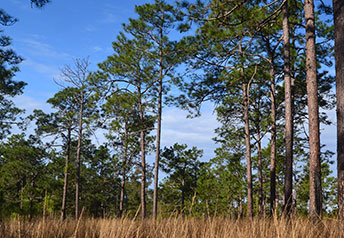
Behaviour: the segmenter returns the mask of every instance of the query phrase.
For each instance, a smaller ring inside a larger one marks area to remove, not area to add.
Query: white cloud
[[[34,109],[40,109],[46,112],[52,111],[51,110],[50,106],[46,103],[45,103],[40,100],[34,98],[30,96],[24,95],[18,95],[20,96],[16,96],[13,100],[17,108],[25,109],[27,115],[31,114],[32,113]]]
[[[103,19],[100,21],[103,23],[110,24],[115,23],[119,21],[118,17],[114,14],[110,12],[106,11],[103,14]]]
[[[65,59],[67,58],[71,58],[72,56],[67,53],[56,51],[53,47],[48,44],[41,42],[35,39],[24,39],[19,41],[20,42],[24,44],[25,44],[25,49],[32,55],[38,56],[41,57],[52,58],[56,59],[57,58],[61,59],[61,58]]]
[[[90,26],[87,26],[83,29],[87,32],[95,32],[96,31],[96,27],[89,25]]]
[[[103,48],[99,46],[94,46],[93,49],[93,51],[97,52],[102,51],[103,51]]]
[[[327,149],[333,152],[336,152],[336,147],[337,139],[336,134],[337,136],[336,125],[336,112],[333,108],[333,110],[329,110],[325,111],[327,115],[329,120],[334,124],[330,125],[325,125],[321,124],[321,143],[326,145],[326,149]]]
[[[186,118],[188,113],[179,109],[173,108],[167,108],[163,111],[162,126],[162,137],[161,135],[162,146],[170,146],[177,142],[180,144],[186,144],[190,147],[192,146],[196,146],[200,149],[204,149],[204,159],[208,160],[214,155],[213,151],[215,150],[216,146],[214,141],[211,139],[215,137],[215,129],[220,126],[216,119],[216,115],[212,113],[212,109],[208,105],[202,112],[202,116],[197,118],[190,119]]]
[[[46,74],[50,76],[54,76],[59,75],[59,71],[57,68],[44,64],[36,62],[30,59],[27,59],[23,61],[22,65],[25,67],[29,67],[39,73]]]

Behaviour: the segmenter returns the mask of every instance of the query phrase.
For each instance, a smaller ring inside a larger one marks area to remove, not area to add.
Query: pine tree
[[[285,1],[283,8],[283,38],[284,52],[283,50],[284,58],[284,73],[285,95],[285,135],[286,145],[285,176],[284,199],[285,202],[284,207],[285,213],[289,214],[291,210],[292,200],[292,192],[293,186],[292,179],[293,171],[292,167],[293,163],[293,110],[293,100],[292,85],[290,71],[290,45],[289,22],[289,12],[288,1]]]
[[[79,203],[80,197],[80,178],[81,156],[83,135],[83,131],[87,115],[86,114],[90,115],[95,109],[94,103],[92,103],[92,97],[93,91],[91,88],[89,77],[90,76],[89,67],[90,63],[88,58],[83,59],[74,59],[74,66],[66,65],[61,71],[60,78],[61,82],[56,82],[63,87],[63,83],[67,83],[72,85],[72,87],[75,87],[75,103],[78,108],[78,120],[77,124],[78,130],[78,140],[76,156],[76,171],[77,175],[76,182],[75,215],[75,219],[79,219],[80,209]]]
[[[306,26],[306,58],[307,90],[308,109],[309,127],[310,163],[310,216],[314,219],[321,215],[322,207],[322,199],[321,176],[320,147],[319,115],[318,98],[317,66],[317,62],[315,44],[315,25],[314,4],[314,0],[306,0],[304,6]]]
[[[72,133],[76,127],[76,124],[78,116],[77,114],[78,108],[75,102],[77,100],[77,96],[78,89],[68,87],[63,90],[57,93],[51,98],[47,102],[58,111],[48,114],[47,114],[40,110],[35,110],[33,114],[29,118],[35,121],[37,127],[35,130],[37,135],[43,137],[51,137],[51,141],[47,142],[51,146],[59,145],[61,142],[58,140],[62,139],[62,147],[64,151],[65,160],[64,175],[64,181],[61,211],[61,220],[64,220],[66,217],[66,203],[68,191],[68,180],[70,173],[69,169],[70,165],[71,149],[72,139],[73,135]]]
[[[141,169],[141,213],[142,219],[146,218],[146,190],[147,186],[146,181],[147,178],[146,173],[146,161],[147,145],[151,142],[147,136],[153,127],[154,118],[148,114],[149,109],[154,108],[154,101],[152,95],[154,95],[154,87],[158,77],[155,73],[155,60],[151,54],[147,54],[151,49],[152,45],[144,38],[135,36],[140,35],[140,29],[136,26],[135,21],[131,19],[131,24],[124,26],[124,32],[121,32],[117,39],[117,41],[113,42],[114,55],[108,57],[108,60],[98,65],[100,69],[98,73],[97,82],[103,87],[105,92],[110,92],[111,95],[119,94],[121,91],[128,92],[134,99],[137,109],[139,117],[138,122],[139,123],[138,130],[140,137]],[[132,38],[130,39],[125,35],[127,34]]]
[[[344,2],[337,0],[333,0],[333,9],[335,29],[335,51],[336,73],[336,84],[337,106],[337,165],[338,187],[338,203],[339,215],[342,219],[344,216],[344,64],[344,31]]]
[[[120,94],[115,94],[108,98],[106,102],[102,107],[105,115],[106,123],[106,127],[109,131],[106,135],[110,145],[117,151],[116,155],[121,157],[120,161],[121,169],[120,175],[121,179],[119,209],[119,214],[121,218],[124,214],[125,204],[126,184],[128,179],[128,174],[136,162],[140,149],[140,140],[137,132],[139,125],[139,113],[135,105],[136,99],[131,94],[124,92]]]
[[[157,110],[156,108],[157,118],[156,150],[155,157],[154,182],[153,207],[153,219],[157,219],[158,209],[158,184],[159,166],[160,154],[161,132],[162,108],[164,103],[163,100],[163,96],[169,89],[174,77],[176,67],[181,63],[181,58],[183,54],[183,49],[179,48],[177,42],[169,39],[170,33],[176,25],[176,21],[181,19],[177,9],[161,0],[157,0],[152,4],[147,4],[139,6],[136,6],[135,10],[139,15],[138,19],[131,19],[131,26],[136,28],[135,31],[137,32],[136,37],[139,37],[147,39],[147,43],[152,45],[149,51],[145,51],[145,49],[138,49],[151,56],[156,63],[155,71],[158,76],[157,77],[152,75],[152,79],[156,77],[157,99]]]
[[[194,194],[196,187],[200,169],[200,164],[199,159],[202,155],[203,151],[193,147],[191,149],[187,149],[187,145],[180,145],[177,143],[169,148],[165,148],[162,152],[161,157],[162,155],[162,169],[167,175],[162,185],[162,191],[163,201],[169,205],[167,206],[175,205],[169,210],[171,211],[176,210],[180,213],[184,215],[186,212],[186,203],[192,203],[191,199]]]

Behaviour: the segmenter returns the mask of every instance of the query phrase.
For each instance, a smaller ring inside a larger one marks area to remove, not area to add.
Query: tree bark
[[[290,214],[292,206],[292,191],[293,187],[292,180],[293,168],[292,170],[293,158],[293,106],[292,85],[290,71],[290,46],[289,23],[289,18],[288,1],[286,1],[283,7],[283,32],[284,54],[284,71],[285,93],[285,138],[286,148],[285,171],[284,198],[284,212],[288,215]]]
[[[249,87],[248,89],[249,84],[245,81],[244,66],[242,62],[241,69],[241,78],[242,82],[243,98],[244,113],[243,117],[245,126],[245,141],[246,149],[247,171],[247,216],[249,217],[253,217],[253,196],[252,175],[252,170],[251,149],[250,141],[249,120],[249,91],[248,93]],[[243,54],[241,45],[241,41],[239,44],[239,50],[241,55],[242,61],[243,59]]]
[[[123,217],[124,207],[125,186],[126,182],[126,169],[128,158],[128,146],[127,142],[128,138],[128,132],[127,123],[125,123],[125,127],[124,144],[124,153],[123,157],[122,174],[121,186],[120,199],[120,217]]]
[[[67,132],[67,136],[65,158],[65,164],[64,179],[63,196],[62,200],[61,217],[61,221],[65,220],[66,218],[66,204],[68,188],[68,182],[69,170],[68,172],[69,164],[70,153],[71,135],[71,127],[69,127]]]
[[[155,220],[157,219],[158,207],[158,180],[159,170],[160,150],[161,130],[162,110],[162,103],[163,83],[163,61],[162,50],[160,46],[159,59],[159,79],[158,100],[158,108],[157,129],[156,147],[155,168],[154,184],[153,205],[153,219]],[[160,34],[161,40],[162,38],[162,31],[161,29]]]
[[[247,216],[252,218],[253,214],[253,201],[252,180],[252,172],[251,151],[250,141],[249,120],[249,115],[248,94],[248,85],[247,83],[243,83],[243,89],[244,109],[244,113],[245,133],[245,141],[246,149],[247,169],[247,187],[248,185],[247,192]]]
[[[143,221],[146,217],[146,169],[145,150],[145,134],[144,129],[145,131],[144,122],[144,114],[143,107],[141,99],[141,93],[139,88],[139,113],[141,125],[140,140],[141,138],[141,167],[142,171],[141,182],[141,217]]]
[[[76,184],[75,211],[75,218],[78,219],[79,219],[79,215],[80,213],[79,209],[80,189],[80,177],[81,157],[81,149],[82,139],[83,123],[84,103],[84,97],[83,93],[81,93],[80,104],[79,119],[79,123],[78,128],[79,126],[78,137],[77,151],[76,158]]]
[[[271,57],[270,68],[270,78],[271,86],[270,84],[271,90],[270,88],[271,106],[271,117],[272,121],[271,128],[271,135],[270,144],[271,148],[270,155],[270,215],[274,214],[275,205],[276,193],[276,105],[275,96],[276,92],[275,85],[275,75],[274,62],[273,57]]]
[[[182,179],[182,183],[181,196],[181,208],[182,216],[185,216],[185,188],[184,190],[185,186],[185,181],[186,180]]]
[[[307,84],[308,115],[309,119],[309,135],[310,157],[310,214],[311,218],[316,219],[321,215],[322,203],[321,173],[320,148],[319,118],[318,99],[317,70],[317,66],[315,38],[315,27],[314,4],[314,0],[305,0],[304,8],[306,24],[306,62]]]
[[[338,191],[338,207],[339,211],[338,215],[342,220],[344,217],[344,2],[341,0],[333,0],[334,19],[335,33],[335,53],[336,75],[336,84],[337,106],[337,169]]]
[[[257,130],[257,144],[258,162],[258,180],[259,186],[258,197],[259,215],[260,216],[262,216],[264,212],[263,201],[263,175],[262,156],[261,139],[261,135],[259,123],[258,121]]]

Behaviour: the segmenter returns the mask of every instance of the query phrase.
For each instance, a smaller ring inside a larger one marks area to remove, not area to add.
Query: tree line
[[[16,108],[10,98],[21,94],[25,83],[13,80],[22,58],[9,48],[11,39],[2,34],[0,44],[1,108],[0,183],[1,217],[24,215],[31,217],[59,213],[62,221],[69,216],[77,218],[84,212],[92,216],[137,216],[140,211],[142,219],[150,215],[154,218],[176,214],[198,216],[226,215],[234,217],[290,214],[309,215],[315,219],[324,215],[343,215],[343,165],[344,158],[343,139],[343,59],[343,2],[338,0],[333,0],[333,8],[320,1],[316,7],[313,0],[253,1],[240,0],[228,1],[183,1],[172,4],[159,0],[135,7],[137,18],[130,18],[112,44],[113,52],[104,62],[99,63],[96,71],[89,71],[89,58],[76,59],[73,64],[64,67],[58,80],[61,90],[46,102],[54,109],[51,114],[38,109],[24,119],[22,109]],[[200,116],[201,105],[207,101],[212,102],[221,126],[216,129],[216,141],[215,157],[201,160],[203,150],[178,143],[161,149],[163,107],[176,106],[189,111],[190,116]],[[326,150],[320,140],[320,125],[332,124],[325,112],[337,108],[337,180],[331,170],[333,151]],[[1,9],[0,22],[3,27],[14,24],[16,20]],[[103,145],[95,145],[95,138],[100,132],[105,138]],[[42,7],[50,1],[31,1],[34,7]],[[335,54],[336,76],[329,74]],[[14,124],[21,129],[23,133],[11,135]],[[154,165],[147,164],[146,157],[155,154]],[[159,171],[164,171],[165,177],[159,180]],[[29,135],[28,126],[34,127],[34,133]]]

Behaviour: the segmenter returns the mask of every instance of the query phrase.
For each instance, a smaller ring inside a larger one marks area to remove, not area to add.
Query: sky
[[[4,28],[6,34],[13,39],[12,48],[25,59],[20,65],[20,72],[16,75],[15,80],[21,80],[27,83],[23,94],[15,98],[15,102],[18,107],[26,109],[28,114],[34,109],[41,109],[47,112],[51,111],[50,106],[45,102],[60,89],[53,80],[59,78],[60,69],[67,64],[73,64],[73,58],[90,57],[91,70],[97,70],[97,64],[105,60],[107,56],[112,54],[112,43],[122,28],[122,24],[128,22],[129,17],[136,17],[134,10],[134,5],[154,2],[150,0],[129,0],[125,1],[115,0],[53,0],[42,9],[31,8],[29,0],[0,0],[1,6],[6,12],[19,20],[15,25]],[[194,119],[186,119],[187,112],[174,108],[164,108],[162,123],[162,146],[171,146],[176,142],[196,146],[204,151],[203,160],[208,160],[215,156],[213,152],[217,145],[211,140],[215,136],[214,129],[220,125],[217,121],[211,104],[204,104],[202,111],[202,116]],[[321,141],[326,144],[326,148],[334,152],[336,148],[336,132],[335,125],[322,127]],[[335,111],[330,111],[328,115],[335,123]],[[335,170],[335,165],[331,168]]]
[[[29,0],[1,0],[1,7],[9,14],[17,18],[18,22],[12,26],[5,28],[5,34],[11,37],[13,41],[12,48],[25,59],[20,65],[20,72],[16,75],[15,80],[20,80],[27,83],[23,94],[15,98],[15,102],[18,107],[26,109],[28,115],[34,109],[41,109],[47,112],[51,111],[50,105],[45,102],[61,89],[53,80],[59,78],[60,71],[66,64],[73,65],[73,59],[89,57],[91,64],[90,70],[97,70],[97,64],[105,60],[112,52],[112,43],[121,29],[123,23],[127,23],[129,17],[136,18],[134,6],[155,1],[130,0],[126,1],[112,0],[103,0],[99,1],[91,0],[53,0],[42,9],[31,8]],[[219,126],[211,104],[206,104],[202,110],[202,117],[191,119],[186,118],[188,113],[176,108],[164,108],[162,122],[162,146],[172,146],[175,142],[184,143],[204,150],[203,160],[208,160],[214,156],[213,152],[216,146],[212,139],[215,135],[214,129]],[[98,135],[98,141],[102,143],[102,137]],[[152,162],[154,158],[147,158]]]

